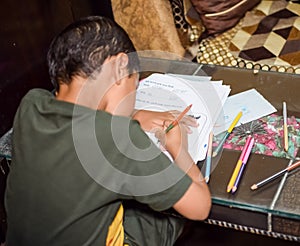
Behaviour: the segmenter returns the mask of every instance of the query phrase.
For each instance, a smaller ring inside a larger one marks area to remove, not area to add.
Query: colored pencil
[[[238,174],[243,162],[244,157],[248,148],[250,142],[252,138],[250,135],[249,135],[243,148],[237,163],[231,177],[227,187],[227,192],[230,192],[232,189]]]
[[[270,182],[279,177],[285,174],[285,173],[290,171],[300,166],[300,161],[297,162],[286,168],[265,179],[256,184],[254,184],[251,186],[251,190],[255,190]]]
[[[204,177],[207,184],[209,182],[211,169],[212,153],[213,136],[213,132],[211,132],[209,136],[208,146],[207,155],[205,163],[205,177]]]
[[[242,115],[242,112],[239,112],[235,118],[226,132],[226,133],[218,145],[213,154],[213,156],[216,156],[218,154],[226,140],[232,131],[235,126],[238,122]]]
[[[184,111],[182,111],[176,119],[167,127],[166,132],[166,133],[168,132],[178,124],[179,122],[185,115],[190,109],[192,106],[192,104],[190,104],[190,105],[186,107]]]
[[[283,123],[284,139],[284,149],[287,153],[289,145],[288,140],[288,135],[287,120],[287,113],[286,102],[283,102]]]
[[[237,177],[232,188],[232,193],[233,193],[237,190],[239,182],[240,182],[242,176],[246,165],[249,157],[251,153],[254,143],[254,139],[252,136],[251,139],[244,156],[242,161],[242,165],[240,169]]]

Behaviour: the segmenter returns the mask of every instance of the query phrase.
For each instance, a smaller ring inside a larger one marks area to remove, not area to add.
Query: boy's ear
[[[127,68],[129,60],[128,59],[128,55],[123,52],[122,52],[118,54],[117,53],[116,60],[120,68]]]
[[[116,67],[116,72],[118,76],[116,83],[120,83],[121,80],[127,76],[128,76],[128,68],[127,70],[128,62],[129,62],[127,54],[123,53],[119,53],[116,57],[115,63]]]

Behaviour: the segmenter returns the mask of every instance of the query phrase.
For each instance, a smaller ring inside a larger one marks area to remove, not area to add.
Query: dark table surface
[[[226,192],[226,188],[240,152],[232,150],[224,149],[213,167],[209,184],[213,199],[213,207],[209,219],[213,223],[218,223],[215,221],[222,221],[227,225],[240,225],[251,228],[280,235],[291,235],[291,239],[300,242],[300,171],[295,172],[291,175],[287,176],[286,175],[255,191],[250,190],[251,185],[287,167],[289,163],[289,159],[275,157],[258,154],[251,154],[245,171],[248,175],[244,175],[236,194],[230,194]],[[282,111],[282,102],[286,100],[288,107],[288,115],[300,116],[300,99],[299,95],[300,87],[300,75],[267,71],[256,71],[238,68],[209,65],[204,65],[186,61],[151,58],[142,58],[141,62],[142,72],[142,77],[147,76],[154,72],[165,73],[172,73],[190,75],[203,75],[212,76],[212,80],[223,80],[223,84],[231,86],[231,95],[254,88],[266,98],[278,111]]]

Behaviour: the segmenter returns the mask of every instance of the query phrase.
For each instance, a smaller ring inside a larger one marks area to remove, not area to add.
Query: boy
[[[13,127],[13,159],[7,185],[6,198],[7,218],[8,222],[7,245],[124,245],[172,245],[180,234],[183,225],[177,218],[157,212],[173,208],[184,217],[195,220],[202,220],[207,217],[211,204],[210,194],[201,174],[188,153],[186,129],[180,124],[164,135],[164,130],[174,119],[168,114],[158,114],[144,111],[136,112],[132,120],[138,78],[139,62],[132,43],[123,29],[111,20],[101,17],[88,17],[71,24],[52,41],[48,54],[49,73],[56,90],[55,96],[45,90],[35,89],[29,92],[23,99],[16,114]],[[172,162],[154,146],[141,128],[148,129],[157,127],[159,137],[176,162]],[[137,201],[137,207],[125,206],[123,201]],[[150,116],[164,121],[155,120],[149,125]],[[156,122],[163,122],[160,127]],[[138,208],[142,203],[144,208]]]

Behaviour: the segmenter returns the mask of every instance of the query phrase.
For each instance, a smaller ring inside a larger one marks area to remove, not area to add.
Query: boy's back
[[[93,153],[90,152],[90,163],[81,162],[85,158],[78,156],[82,152],[75,149],[81,147],[74,145],[74,125],[81,126],[80,140],[75,140],[82,145],[88,155],[93,146],[93,140],[88,132],[93,131],[97,137],[101,152],[114,167],[130,175],[132,166],[138,165],[138,162],[126,157],[126,150],[118,151],[116,146],[111,144],[116,136],[129,127],[133,137],[139,139],[139,146],[147,146],[150,142],[139,126],[137,122],[125,117],[114,117],[115,130],[109,131],[113,116],[103,111],[95,111],[88,108],[57,100],[50,92],[39,89],[34,89],[27,94],[23,100],[15,117],[13,137],[13,160],[7,186],[6,202],[9,224],[7,239],[9,245],[25,245],[30,242],[34,245],[54,245],[58,242],[68,245],[83,245],[88,242],[92,245],[105,245],[107,231],[121,205],[120,199],[132,198],[134,194],[130,196],[125,192],[131,190],[125,186],[130,184],[130,178],[113,181],[121,186],[116,193],[117,185],[113,187],[102,178],[103,173],[111,180],[114,175],[101,162],[97,163],[100,169],[94,169],[96,181],[89,174],[89,164],[93,162]],[[179,199],[190,184],[190,180],[186,178],[175,186],[173,194],[169,195],[163,191],[151,197],[141,196],[137,199],[149,204],[160,210],[171,207],[173,199]],[[157,172],[159,163],[162,169],[170,164],[168,159],[161,154],[159,162],[147,161],[140,169],[141,175]],[[92,120],[98,122],[94,131],[85,127]],[[134,175],[138,175],[138,168],[134,169]],[[140,184],[139,191],[143,191],[143,184]]]

